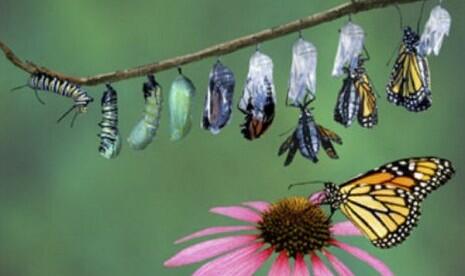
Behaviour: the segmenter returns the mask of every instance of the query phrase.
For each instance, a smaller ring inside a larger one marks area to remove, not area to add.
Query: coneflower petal
[[[360,231],[352,222],[348,221],[347,221],[336,223],[330,228],[331,234],[338,236],[336,235],[343,236],[362,236],[362,234]]]
[[[310,272],[309,271],[306,263],[303,256],[299,254],[296,258],[293,271],[293,276],[310,276]]]
[[[193,273],[193,276],[210,276],[225,275],[225,270],[236,269],[241,266],[243,262],[263,246],[263,243],[255,243],[229,253],[205,264]]]
[[[249,258],[243,262],[239,268],[233,271],[226,271],[224,272],[226,273],[221,275],[236,276],[248,276],[252,275],[266,262],[273,252],[273,250],[270,246],[270,248],[264,250],[251,256],[249,256]]]
[[[253,223],[258,223],[261,219],[261,218],[259,214],[247,208],[239,206],[229,206],[227,207],[217,207],[210,209],[210,212],[222,215],[242,221]]]
[[[189,235],[175,241],[175,244],[177,244],[188,241],[193,239],[207,236],[222,233],[228,233],[242,231],[250,230],[254,230],[257,228],[254,226],[247,225],[245,226],[232,226],[216,227],[212,227],[201,230],[193,233]]]
[[[329,270],[323,262],[315,253],[311,253],[311,259],[313,270],[313,275],[316,276],[331,276],[333,275],[331,271]]]
[[[323,253],[331,264],[336,272],[340,275],[338,276],[352,276],[354,275],[350,269],[335,256],[333,254],[326,250],[322,250]]]
[[[371,255],[365,251],[361,249],[335,240],[331,240],[330,243],[335,246],[349,253],[355,257],[359,259],[368,264],[380,273],[381,275],[386,276],[392,276],[393,274],[390,270],[383,262],[376,258]]]
[[[254,201],[252,202],[247,202],[241,203],[244,205],[253,208],[262,213],[268,210],[270,206],[271,205],[267,202],[261,201]]]
[[[231,250],[236,249],[251,243],[258,238],[254,235],[242,235],[240,236],[234,236],[221,238],[210,240],[195,244],[184,249],[168,260],[163,264],[167,267],[175,267],[195,263],[209,258],[214,257]]]
[[[273,263],[268,274],[268,276],[290,276],[291,274],[289,262],[289,258],[284,250],[279,255]]]

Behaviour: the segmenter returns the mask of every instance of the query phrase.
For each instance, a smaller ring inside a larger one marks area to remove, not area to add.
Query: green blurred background
[[[298,35],[291,35],[262,44],[262,50],[273,58],[278,99],[277,117],[271,129],[260,140],[249,142],[243,139],[238,126],[244,118],[238,111],[234,112],[232,123],[216,137],[198,127],[209,73],[214,58],[184,66],[184,71],[195,83],[198,89],[194,110],[195,127],[186,139],[178,143],[169,142],[167,106],[165,107],[158,139],[144,152],[134,152],[126,146],[118,159],[109,161],[100,157],[97,151],[100,111],[98,104],[93,104],[88,114],[79,118],[75,127],[70,129],[67,122],[57,125],[54,120],[70,105],[70,101],[53,95],[42,96],[47,106],[39,105],[30,89],[10,94],[9,89],[25,82],[29,76],[0,57],[0,124],[0,275],[68,275],[187,275],[199,267],[195,265],[177,269],[165,269],[161,263],[183,247],[173,245],[174,240],[202,227],[231,224],[235,222],[208,213],[208,208],[253,200],[275,200],[293,194],[307,195],[319,187],[300,188],[288,193],[287,185],[295,181],[326,179],[340,182],[376,166],[399,158],[422,155],[437,155],[452,160],[458,172],[454,179],[424,203],[420,224],[408,241],[390,251],[374,248],[363,238],[351,239],[351,243],[363,247],[386,262],[398,275],[465,275],[465,217],[463,213],[465,190],[461,185],[465,163],[464,139],[465,95],[463,90],[465,1],[444,1],[453,18],[451,36],[445,42],[440,56],[430,58],[434,103],[430,110],[417,115],[386,103],[384,91],[391,67],[385,65],[401,38],[398,15],[393,7],[356,14],[353,19],[363,26],[368,34],[366,44],[371,56],[367,68],[381,96],[379,103],[380,123],[374,130],[361,129],[357,124],[347,130],[333,121],[332,112],[341,81],[330,76],[338,38],[338,29],[346,22],[345,18],[304,31],[304,36],[315,44],[319,49],[316,119],[342,136],[345,145],[337,146],[340,160],[330,160],[321,152],[321,162],[315,165],[298,156],[290,168],[283,168],[283,159],[276,156],[277,149],[283,139],[280,134],[296,124],[298,111],[284,106],[291,59],[291,46]],[[130,67],[195,51],[211,45],[324,10],[344,1],[291,0],[253,0],[221,1],[205,0],[63,1],[53,0],[31,1],[1,0],[0,5],[0,38],[25,59],[69,74],[89,75]],[[142,111],[141,83],[146,79],[140,78],[113,84],[120,93],[120,128],[125,138]],[[234,71],[238,80],[235,101],[239,99],[253,47],[221,58]],[[344,253],[337,252],[358,275],[375,274],[367,266]],[[414,26],[419,15],[420,3],[401,6],[405,22]],[[166,91],[177,72],[172,70],[156,75]],[[87,88],[98,102],[104,87]],[[436,2],[428,1],[425,19]]]

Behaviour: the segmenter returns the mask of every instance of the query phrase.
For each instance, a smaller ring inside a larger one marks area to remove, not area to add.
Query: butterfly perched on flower
[[[420,214],[420,206],[422,202],[432,191],[445,184],[453,175],[455,171],[450,161],[435,157],[419,157],[399,160],[382,166],[346,182],[338,186],[333,183],[325,183],[324,191],[313,194],[310,198],[318,201],[322,204],[330,204],[331,213],[338,209],[359,228],[364,235],[376,246],[382,248],[390,248],[403,242],[417,224]]]
[[[293,161],[295,154],[299,151],[302,156],[316,163],[318,160],[317,156],[321,145],[329,157],[336,160],[338,156],[332,143],[342,144],[342,139],[337,134],[321,125],[316,123],[310,110],[305,107],[309,104],[301,107],[301,114],[297,126],[293,132],[283,143],[280,147],[278,153],[279,156],[287,152],[287,156],[284,165],[287,166]]]
[[[398,105],[403,105],[408,111],[419,112],[427,109],[432,105],[432,100],[430,86],[430,75],[429,68],[426,56],[420,54],[418,49],[420,38],[418,34],[409,27],[405,27],[404,32],[403,39],[398,56],[395,62],[391,75],[390,80],[386,88],[388,101]]]
[[[334,112],[334,120],[347,127],[351,125],[356,115],[359,123],[362,127],[370,128],[377,124],[378,120],[378,115],[376,97],[373,91],[373,87],[364,67],[363,64],[369,58],[365,58],[360,55],[354,67],[349,66],[344,69],[347,75],[343,82],[343,85],[339,93]]]

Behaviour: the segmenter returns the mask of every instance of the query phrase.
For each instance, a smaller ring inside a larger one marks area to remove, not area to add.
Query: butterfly
[[[426,57],[418,53],[419,35],[407,26],[404,30],[403,41],[397,58],[394,65],[389,82],[386,89],[388,101],[398,105],[404,106],[407,110],[415,112],[423,111],[429,108],[432,104],[432,100],[430,86],[430,76],[428,63]]]
[[[360,56],[355,67],[356,68],[344,68],[347,75],[343,82],[343,85],[339,93],[336,106],[334,112],[334,120],[347,127],[351,125],[356,115],[357,116],[359,123],[362,127],[370,128],[377,124],[378,120],[378,114],[377,110],[376,97],[373,91],[373,87],[364,67],[363,64],[367,59]]]
[[[338,209],[376,246],[382,248],[390,248],[403,242],[417,224],[420,214],[420,206],[422,202],[432,191],[445,184],[452,177],[455,172],[450,161],[435,157],[417,157],[400,160],[386,164],[348,181],[338,186],[330,182],[325,183],[325,188],[323,192],[314,194],[314,198],[321,204],[329,204],[331,209],[331,214]]]
[[[283,165],[288,166],[293,160],[298,150],[302,156],[316,163],[318,160],[317,155],[321,146],[330,158],[337,160],[338,156],[333,146],[332,142],[342,144],[342,139],[337,134],[330,130],[315,122],[314,118],[309,109],[305,108],[308,104],[303,105],[305,106],[301,106],[301,112],[297,127],[289,137],[283,142],[278,151],[279,157],[287,151],[287,156]]]

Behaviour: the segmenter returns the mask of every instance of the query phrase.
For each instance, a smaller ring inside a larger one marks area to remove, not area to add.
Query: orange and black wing
[[[361,77],[356,80],[354,84],[356,90],[359,95],[360,101],[360,106],[358,110],[358,121],[362,127],[370,128],[377,124],[378,120],[378,115],[376,97],[374,93],[373,88],[367,75],[363,74]]]
[[[420,214],[420,205],[430,192],[446,183],[455,173],[450,161],[434,157],[420,157],[399,160],[382,166],[341,185],[338,190],[344,199],[340,206],[341,210],[365,235],[374,245],[383,248],[388,248],[396,245],[404,241],[415,226]]]

